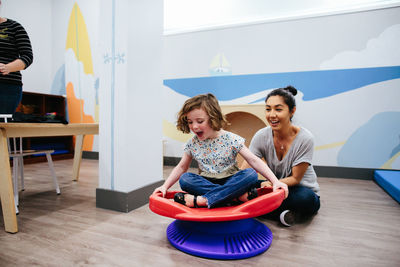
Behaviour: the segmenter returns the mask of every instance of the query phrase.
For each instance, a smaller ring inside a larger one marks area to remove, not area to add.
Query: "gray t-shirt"
[[[314,147],[313,136],[307,129],[300,127],[300,130],[290,146],[289,150],[281,161],[277,158],[275,148],[273,141],[273,135],[271,127],[266,127],[259,130],[252,139],[249,149],[257,156],[265,159],[268,165],[277,178],[279,179],[290,176],[292,171],[292,167],[304,162],[308,163],[309,165],[299,185],[301,185],[311,189],[319,196],[319,185],[317,181],[317,176],[312,165],[312,160]]]

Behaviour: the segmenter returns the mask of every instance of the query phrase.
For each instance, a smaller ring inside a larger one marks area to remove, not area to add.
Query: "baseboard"
[[[179,162],[181,158],[177,157],[163,157],[163,164],[169,166],[176,166]],[[198,166],[197,162],[194,160],[192,160],[190,167],[195,168],[199,167]]]
[[[82,158],[87,159],[91,159],[98,160],[99,158],[99,152],[91,151],[82,151]]]
[[[130,192],[122,192],[113,190],[98,188],[96,190],[96,207],[101,208],[117,211],[124,212],[129,212],[142,206],[149,202],[149,197],[156,187],[161,186],[164,181],[162,180],[157,182],[141,188],[134,190]]]
[[[374,172],[377,169],[365,168],[354,168],[350,167],[328,166],[314,166],[314,168],[316,172],[318,177],[342,178],[353,179],[369,180],[373,180]]]

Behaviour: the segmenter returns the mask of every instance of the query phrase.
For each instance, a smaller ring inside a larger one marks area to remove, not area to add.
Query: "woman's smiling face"
[[[289,109],[288,105],[284,102],[284,98],[282,96],[276,95],[274,96],[269,97],[266,103],[266,118],[269,124],[272,128],[274,130],[279,130],[283,128],[287,127],[291,124],[290,120],[294,113],[295,109],[291,111],[289,111]]]

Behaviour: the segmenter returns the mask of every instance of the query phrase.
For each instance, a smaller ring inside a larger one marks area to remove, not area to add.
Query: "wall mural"
[[[314,165],[371,168],[400,169],[400,47],[400,24],[388,28],[377,38],[370,40],[363,51],[346,51],[321,64],[321,70],[298,72],[253,74],[247,75],[229,75],[232,69],[227,60],[221,53],[212,60],[209,71],[211,77],[201,77],[164,80],[166,94],[172,99],[170,115],[164,115],[163,129],[166,140],[180,146],[191,136],[179,133],[175,128],[176,116],[179,108],[186,99],[198,94],[210,92],[216,95],[222,105],[245,104],[263,104],[265,97],[271,89],[293,84],[299,91],[297,98],[298,111],[295,116],[295,124],[308,128],[315,136]]]
[[[67,107],[68,121],[71,123],[93,123],[99,121],[99,106],[98,95],[99,79],[94,76],[91,47],[89,37],[84,18],[77,3],[75,3],[72,9],[69,20],[67,34],[65,50],[65,64],[60,67],[55,76],[52,85],[52,94],[67,95]],[[87,136],[84,140],[83,149],[86,151],[92,151],[97,139],[95,136]]]

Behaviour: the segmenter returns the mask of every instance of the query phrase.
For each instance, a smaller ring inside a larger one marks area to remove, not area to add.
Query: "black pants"
[[[15,111],[22,98],[22,87],[21,85],[17,85],[4,83],[0,83],[0,114],[14,114]]]

